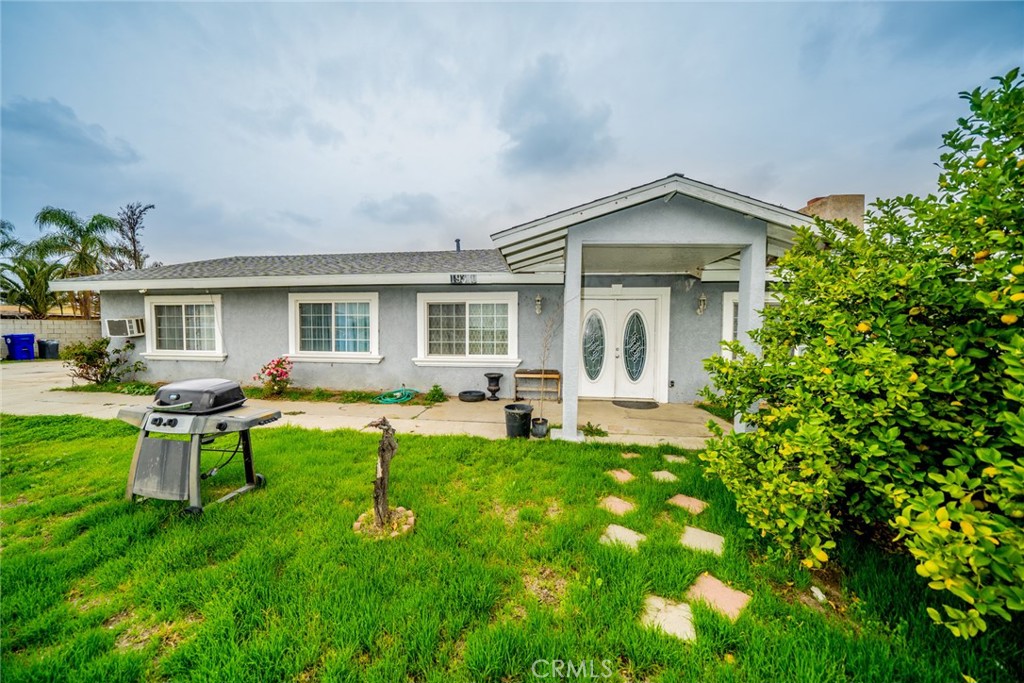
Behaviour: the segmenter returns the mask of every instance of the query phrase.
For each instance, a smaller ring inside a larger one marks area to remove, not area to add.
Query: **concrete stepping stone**
[[[639,543],[646,539],[645,535],[619,525],[612,524],[608,526],[604,534],[601,538],[600,542],[607,545],[620,544],[624,545],[631,549],[636,549]]]
[[[707,573],[703,573],[697,579],[686,594],[686,599],[692,602],[697,601],[702,601],[715,610],[735,622],[752,596],[741,591],[731,588],[715,577]]]
[[[665,460],[670,463],[674,463],[683,464],[688,463],[688,459],[684,456],[674,455],[670,454],[666,454],[664,457]]]
[[[618,516],[622,516],[634,510],[636,506],[630,502],[615,496],[607,496],[600,501],[599,505],[606,510]]]
[[[724,542],[724,537],[695,527],[686,526],[679,542],[685,546],[701,551],[711,552],[717,555],[721,555],[723,550]]]
[[[641,620],[643,626],[659,629],[684,641],[692,641],[696,639],[696,633],[692,619],[692,611],[689,605],[684,603],[674,603],[658,596],[650,595],[645,598],[645,608]]]
[[[706,502],[689,496],[678,494],[667,500],[668,503],[684,509],[695,515],[700,513],[709,505]]]
[[[634,479],[634,475],[627,470],[623,469],[616,469],[605,472],[620,483],[625,483]]]
[[[662,470],[652,472],[651,475],[655,480],[662,482],[673,482],[678,481],[678,477],[669,471]]]
[[[622,458],[627,459],[637,459],[641,457],[641,454],[633,452],[622,452]]]

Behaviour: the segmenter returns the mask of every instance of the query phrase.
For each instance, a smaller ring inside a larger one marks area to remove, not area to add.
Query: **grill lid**
[[[246,398],[239,384],[233,381],[219,378],[200,378],[171,383],[159,388],[155,395],[153,410],[160,412],[178,412],[188,414],[205,414],[229,409],[241,405]]]

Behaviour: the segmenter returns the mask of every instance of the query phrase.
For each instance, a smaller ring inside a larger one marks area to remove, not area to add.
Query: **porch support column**
[[[761,321],[759,311],[763,310],[765,303],[766,269],[766,235],[743,248],[740,253],[740,262],[738,312],[738,340],[749,350],[759,355],[761,349],[749,336],[750,331],[759,328]],[[734,420],[734,430],[738,432],[747,431],[748,426],[738,415]],[[751,413],[757,409],[756,405],[750,408]]]
[[[749,336],[750,331],[758,328],[761,322],[759,312],[765,304],[766,268],[766,241],[757,240],[740,251],[738,330],[738,339],[747,348],[759,354],[760,350]]]
[[[571,230],[566,240],[564,293],[563,298],[562,404],[562,430],[552,430],[552,438],[571,441],[581,441],[581,436],[578,431],[578,407],[580,355],[579,350],[581,309],[582,303],[582,242],[578,237],[574,239]]]

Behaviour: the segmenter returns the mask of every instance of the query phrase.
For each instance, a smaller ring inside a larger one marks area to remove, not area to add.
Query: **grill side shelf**
[[[149,411],[149,406],[128,406],[122,408],[118,411],[117,418],[136,427],[141,428],[144,422],[146,415]]]

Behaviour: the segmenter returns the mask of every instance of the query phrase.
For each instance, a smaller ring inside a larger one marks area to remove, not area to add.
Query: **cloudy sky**
[[[448,249],[459,236],[466,248],[489,248],[492,232],[674,173],[797,209],[812,197],[833,193],[865,193],[870,197],[928,192],[934,186],[941,136],[965,110],[957,94],[1024,63],[1024,3],[732,3],[606,4],[92,3],[4,3],[0,5],[2,48],[2,214],[27,239],[39,234],[32,217],[44,205],[112,215],[127,202],[153,203],[143,241],[151,254],[165,263],[246,254]]]

